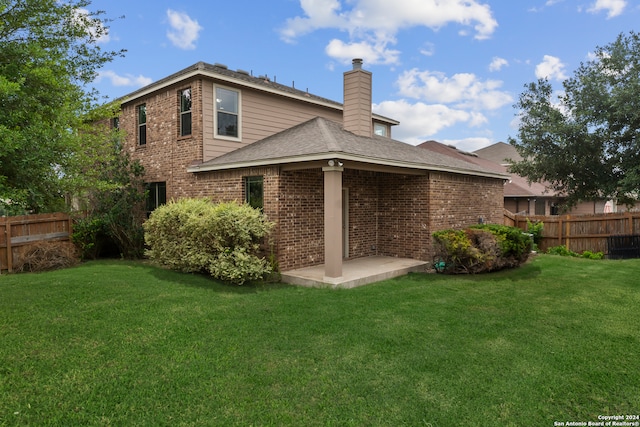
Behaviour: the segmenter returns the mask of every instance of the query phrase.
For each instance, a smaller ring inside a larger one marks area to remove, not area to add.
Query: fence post
[[[7,261],[7,265],[8,271],[10,274],[13,270],[12,244],[11,243],[12,239],[11,232],[11,217],[6,217],[6,239]]]

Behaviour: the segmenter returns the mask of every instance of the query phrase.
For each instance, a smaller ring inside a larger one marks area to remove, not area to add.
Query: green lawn
[[[543,255],[517,270],[475,276],[411,275],[350,290],[311,289],[277,285],[231,287],[200,276],[178,274],[141,263],[102,260],[59,272],[0,276],[0,425],[181,426],[233,425],[246,426],[283,425],[308,426],[553,426],[555,421],[598,421],[598,415],[640,414],[640,260],[598,261]]]

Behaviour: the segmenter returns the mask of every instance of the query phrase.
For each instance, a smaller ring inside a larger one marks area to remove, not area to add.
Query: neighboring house
[[[341,276],[343,259],[378,255],[432,261],[432,232],[445,228],[463,227],[483,221],[501,223],[503,219],[503,183],[508,177],[499,172],[390,139],[391,129],[398,121],[372,113],[372,74],[362,69],[360,60],[354,60],[353,69],[344,73],[344,103],[340,104],[242,71],[232,71],[224,66],[199,63],[130,94],[123,99],[119,125],[126,133],[126,150],[144,165],[150,191],[149,210],[168,200],[184,197],[207,197],[217,201],[245,201],[261,209],[276,225],[271,237],[271,248],[282,271],[324,264],[325,278],[328,282]]]
[[[511,174],[511,178],[505,186],[505,208],[514,213],[521,213],[533,215],[549,215],[570,214],[574,215],[626,211],[628,207],[621,205],[616,205],[605,199],[580,202],[568,211],[564,210],[565,197],[548,189],[545,183],[529,183],[527,179],[515,174]],[[489,160],[501,165],[506,170],[510,164],[508,160],[520,161],[522,158],[513,146],[502,141],[474,152],[478,157]]]

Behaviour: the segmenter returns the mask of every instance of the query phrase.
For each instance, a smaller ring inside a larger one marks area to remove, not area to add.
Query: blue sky
[[[559,90],[564,79],[571,77],[581,62],[588,61],[595,48],[613,42],[619,34],[640,30],[640,0],[276,0],[257,2],[253,0],[220,1],[216,0],[173,1],[167,0],[93,0],[89,10],[104,10],[111,19],[109,35],[101,40],[103,49],[127,49],[126,56],[105,65],[94,85],[106,98],[117,98],[200,61],[225,64],[231,69],[243,69],[336,101],[342,102],[342,73],[351,69],[351,58],[364,58],[364,68],[373,73],[373,111],[402,122],[393,131],[393,138],[413,144],[433,139],[466,150],[474,150],[517,135],[516,111],[512,107],[526,84],[547,76]]]

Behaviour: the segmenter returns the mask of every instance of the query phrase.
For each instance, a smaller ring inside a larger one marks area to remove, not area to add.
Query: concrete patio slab
[[[293,270],[281,273],[282,281],[286,283],[310,287],[352,288],[403,275],[412,272],[426,272],[429,266],[427,262],[410,259],[379,256],[374,256],[343,261],[342,276],[337,278],[324,277],[325,269],[324,265],[315,266]]]

